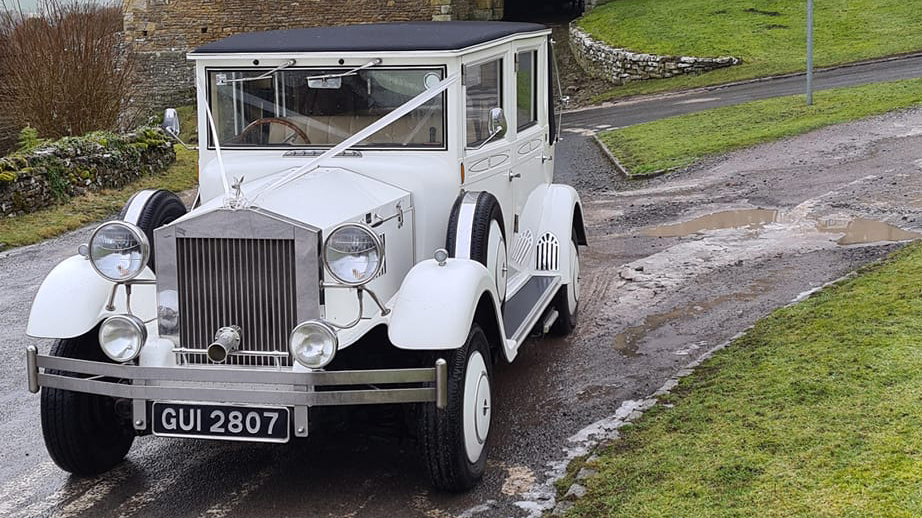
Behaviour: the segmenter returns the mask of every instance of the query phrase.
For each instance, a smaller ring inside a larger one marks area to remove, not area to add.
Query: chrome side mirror
[[[507,128],[507,124],[503,109],[498,107],[490,109],[490,119],[488,128],[491,136],[485,141],[489,142],[497,138],[502,138],[505,136]]]
[[[168,108],[164,112],[163,118],[161,126],[164,132],[173,137],[178,138],[180,131],[180,121],[176,110],[172,108]]]
[[[490,109],[488,125],[489,136],[473,149],[479,149],[498,138],[503,138],[506,133],[506,129],[507,125],[503,109],[498,107]]]

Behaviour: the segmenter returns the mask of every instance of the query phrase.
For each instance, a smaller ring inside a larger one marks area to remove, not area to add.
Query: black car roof
[[[546,26],[534,23],[504,22],[453,21],[449,22],[400,22],[279,30],[238,34],[199,47],[194,53],[342,52],[401,51],[442,51],[459,50],[519,33],[527,33],[545,30]]]

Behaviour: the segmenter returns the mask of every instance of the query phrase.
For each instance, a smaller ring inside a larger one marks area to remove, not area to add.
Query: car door
[[[510,122],[515,125],[515,140],[512,147],[513,156],[512,175],[511,173],[515,216],[520,216],[529,196],[535,188],[550,181],[548,173],[550,156],[548,150],[548,126],[540,122],[541,91],[539,87],[542,83],[540,76],[544,71],[538,68],[542,62],[539,55],[539,46],[521,48],[516,51],[516,64],[513,78],[515,83],[514,94],[515,117]]]
[[[504,78],[507,74],[506,66],[512,69],[504,53],[464,65],[465,127],[465,144],[463,164],[465,173],[464,189],[470,191],[488,191],[496,197],[502,208],[507,245],[513,231],[514,213],[511,176],[514,159],[514,152],[506,127],[501,134],[491,135],[491,112],[496,108],[505,108]]]

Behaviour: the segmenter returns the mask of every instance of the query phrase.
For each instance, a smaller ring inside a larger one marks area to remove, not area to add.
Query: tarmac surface
[[[575,185],[583,197],[590,246],[582,250],[582,302],[579,327],[568,339],[534,338],[527,342],[514,363],[496,368],[491,452],[484,481],[472,492],[458,495],[431,492],[412,440],[401,421],[381,412],[358,415],[339,428],[282,446],[141,437],[123,465],[94,479],[69,476],[55,467],[46,454],[39,425],[38,398],[25,390],[24,347],[33,343],[46,352],[49,342],[24,337],[30,302],[45,274],[89,237],[89,227],[42,243],[0,254],[0,353],[8,359],[0,365],[0,435],[7,446],[0,448],[0,517],[62,517],[465,517],[534,516],[554,505],[551,478],[566,449],[579,441],[592,424],[613,414],[623,404],[648,396],[704,350],[723,342],[799,294],[881,258],[901,245],[885,240],[902,239],[922,230],[922,109],[839,126],[734,153],[675,175],[628,183],[619,177],[585,133],[590,129],[570,120],[556,156],[557,180]]]
[[[589,128],[595,131],[622,127],[672,116],[750,101],[806,93],[805,73],[785,77],[751,81],[731,85],[710,87],[675,93],[660,94],[633,98],[575,110],[568,113],[563,128]],[[922,54],[908,57],[849,65],[816,71],[814,75],[814,90],[821,90],[872,83],[922,77]]]

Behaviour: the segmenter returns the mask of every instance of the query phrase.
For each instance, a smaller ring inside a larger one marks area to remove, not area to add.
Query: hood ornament
[[[242,185],[245,178],[244,176],[234,177],[234,182],[230,185],[234,192],[233,198],[229,197],[225,199],[225,207],[232,209],[237,209],[242,208],[246,205],[246,201],[243,196]]]

